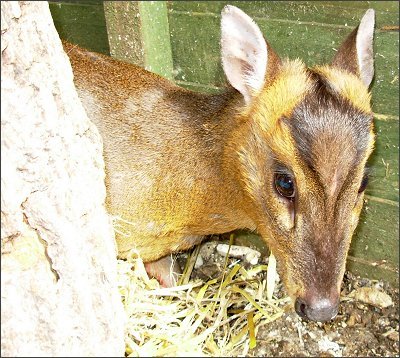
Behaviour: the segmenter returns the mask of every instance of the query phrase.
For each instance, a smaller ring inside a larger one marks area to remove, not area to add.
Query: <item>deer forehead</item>
[[[310,70],[299,60],[284,62],[278,75],[272,84],[262,89],[245,115],[250,116],[259,127],[269,147],[279,161],[291,168],[300,181],[305,181],[310,173],[310,168],[317,174],[318,184],[329,196],[333,195],[339,190],[349,171],[356,167],[363,168],[367,159],[373,148],[374,138],[370,104],[370,95],[366,86],[354,75],[330,66],[321,66]],[[322,82],[322,90],[317,88]],[[357,170],[357,178],[362,170]]]
[[[277,77],[272,84],[263,88],[254,100],[253,104],[249,107],[244,115],[251,115],[257,122],[263,130],[268,131],[275,125],[280,118],[285,117],[289,117],[298,104],[313,90],[313,81],[310,77],[311,71],[317,73],[326,80],[327,86],[339,96],[347,100],[356,108],[366,113],[371,113],[371,108],[370,103],[371,95],[368,89],[358,77],[350,73],[328,65],[322,66],[317,66],[310,71],[301,60],[297,60],[291,61],[284,61]]]

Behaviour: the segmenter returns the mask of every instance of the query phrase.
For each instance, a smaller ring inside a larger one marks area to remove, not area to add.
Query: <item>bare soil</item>
[[[347,271],[344,278],[342,294],[344,298],[352,291],[359,287],[374,287],[390,295],[394,303],[393,306],[381,309],[372,305],[352,300],[342,300],[339,313],[335,319],[327,323],[307,322],[298,317],[295,312],[288,312],[282,319],[274,321],[269,325],[260,328],[257,336],[258,346],[250,353],[254,356],[313,356],[332,357],[336,356],[355,357],[392,357],[399,356],[399,290],[392,287],[388,284],[381,281],[373,281],[354,276]]]

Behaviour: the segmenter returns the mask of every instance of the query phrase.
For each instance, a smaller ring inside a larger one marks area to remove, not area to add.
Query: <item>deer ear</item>
[[[332,65],[346,70],[360,77],[364,84],[369,87],[374,75],[373,45],[373,41],[375,17],[375,13],[373,9],[369,9],[364,15],[358,27],[352,32],[341,46],[333,60]]]
[[[251,18],[235,6],[226,5],[222,11],[221,28],[222,35],[221,40],[222,63],[224,71],[230,84],[242,94],[246,103],[249,103],[254,96],[263,88],[267,71],[267,65],[270,59],[269,57],[274,56],[273,60],[271,64],[277,65],[280,61],[267,44],[259,28]]]

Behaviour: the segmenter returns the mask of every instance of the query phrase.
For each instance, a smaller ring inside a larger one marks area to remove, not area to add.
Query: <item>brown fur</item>
[[[224,168],[223,158],[224,142],[234,124],[236,106],[241,103],[241,97],[233,90],[222,95],[210,96],[189,92],[170,83],[162,78],[139,67],[120,62],[98,54],[94,55],[76,46],[65,43],[65,48],[73,66],[76,86],[85,108],[103,135],[106,166],[107,204],[110,213],[130,222],[123,225],[123,232],[129,232],[130,236],[116,235],[120,254],[123,258],[129,250],[136,249],[145,261],[151,261],[173,252],[187,249],[197,243],[196,239],[208,234],[228,232],[239,227],[256,227],[241,207],[243,196],[239,183],[231,176],[232,168]]]
[[[374,141],[369,91],[351,70],[341,66],[349,52],[353,58],[352,39],[347,41],[344,52],[338,54],[335,65],[308,70],[301,61],[281,61],[268,45],[269,59],[265,86],[248,107],[236,90],[230,89],[225,93],[211,96],[190,92],[136,66],[120,62],[105,56],[94,54],[67,43],[63,44],[73,66],[76,87],[89,116],[97,125],[103,137],[106,168],[107,206],[110,213],[120,218],[117,239],[120,256],[124,257],[133,249],[146,261],[156,260],[170,253],[188,249],[207,235],[228,232],[242,227],[258,231],[276,255],[290,294],[295,297],[319,296],[337,299],[351,237],[356,226],[362,205],[363,195],[358,193],[366,161],[372,150]],[[289,201],[277,194],[274,185],[274,174],[277,170],[290,174],[295,178],[297,196],[295,201]]]

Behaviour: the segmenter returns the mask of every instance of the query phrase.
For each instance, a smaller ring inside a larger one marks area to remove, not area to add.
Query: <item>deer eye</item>
[[[359,188],[358,193],[363,193],[361,192],[365,191],[366,187],[368,183],[369,178],[368,174],[364,174],[364,175]]]
[[[280,173],[275,173],[274,181],[275,187],[278,193],[282,196],[289,199],[293,200],[293,199],[295,195],[295,189],[293,177],[288,174]]]

